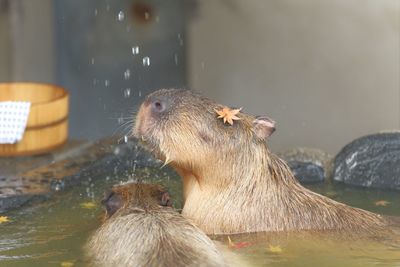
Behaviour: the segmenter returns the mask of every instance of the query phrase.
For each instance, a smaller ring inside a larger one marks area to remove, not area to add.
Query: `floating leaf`
[[[232,241],[228,235],[228,246],[231,248],[235,249],[239,249],[250,246],[251,244],[248,242],[240,242],[236,243],[232,242]]]
[[[227,107],[225,107],[221,109],[223,110],[216,110],[215,108],[215,112],[219,115],[218,118],[222,118],[224,122],[224,123],[228,123],[231,125],[233,125],[233,121],[236,120],[240,120],[240,118],[236,116],[241,110],[243,108],[235,109],[231,109]]]
[[[282,253],[283,251],[283,250],[279,245],[277,246],[269,245],[268,249],[266,249],[270,252],[275,253]]]
[[[9,218],[6,216],[0,216],[0,224],[7,222],[9,222]]]
[[[74,263],[69,261],[64,261],[60,263],[60,266],[65,267],[70,267],[74,266]]]
[[[88,209],[95,209],[97,206],[98,205],[94,202],[85,202],[80,204],[81,208]]]
[[[376,201],[375,204],[377,206],[386,206],[390,204],[391,203],[385,200],[378,200],[380,201]]]

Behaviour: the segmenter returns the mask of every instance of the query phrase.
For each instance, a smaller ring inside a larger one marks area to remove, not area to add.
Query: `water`
[[[119,21],[123,21],[125,17],[125,15],[123,11],[120,11],[117,16],[117,20]]]
[[[129,80],[131,75],[131,73],[130,69],[127,69],[124,73],[124,78],[125,80]]]
[[[101,175],[84,180],[83,185],[70,190],[57,192],[49,201],[2,215],[9,217],[10,222],[0,224],[0,266],[72,266],[85,266],[82,248],[90,234],[99,226],[102,215],[102,209],[99,204],[105,189],[113,184],[132,179],[140,178],[144,180],[164,184],[168,189],[177,208],[181,208],[181,186],[179,177],[171,173],[166,169],[137,168],[132,173],[120,176]],[[386,244],[371,240],[367,242],[354,240],[350,242],[328,234],[322,234],[318,235],[300,232],[287,235],[282,233],[265,235],[261,234],[231,235],[230,239],[235,246],[230,249],[240,255],[255,266],[357,266],[400,266],[400,246]],[[310,189],[324,194],[342,202],[376,212],[389,215],[400,216],[400,193],[358,189],[337,185],[311,185]],[[225,245],[230,244],[226,235],[216,238]],[[385,206],[376,206],[377,202],[383,200],[390,203]]]
[[[133,46],[132,49],[132,54],[134,55],[138,55],[140,50],[139,51],[139,46]]]
[[[142,60],[143,66],[150,66],[150,58],[146,56],[146,58],[145,56]]]

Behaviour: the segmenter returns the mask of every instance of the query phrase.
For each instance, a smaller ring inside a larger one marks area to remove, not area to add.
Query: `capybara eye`
[[[152,108],[154,112],[160,113],[164,111],[166,106],[165,103],[160,100],[156,100],[152,102]]]

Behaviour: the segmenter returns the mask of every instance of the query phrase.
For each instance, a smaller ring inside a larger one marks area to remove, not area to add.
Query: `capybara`
[[[184,205],[182,214],[190,219],[208,234],[219,234],[270,231],[316,230],[347,230],[354,233],[364,231],[379,231],[387,225],[386,219],[379,215],[343,204],[313,192],[300,185],[285,162],[269,151],[266,140],[275,131],[275,122],[266,116],[255,117],[244,113],[239,109],[231,109],[191,91],[171,89],[162,89],[147,96],[137,114],[134,130],[134,134],[157,157],[173,167],[183,179],[183,191]]]
[[[171,207],[168,193],[160,185],[128,183],[122,185],[114,186],[109,194],[108,193],[103,201],[106,210],[106,214],[102,225],[89,240],[86,249],[89,263],[94,266],[169,266],[226,266],[225,260],[216,247],[213,241],[208,238],[203,232]]]

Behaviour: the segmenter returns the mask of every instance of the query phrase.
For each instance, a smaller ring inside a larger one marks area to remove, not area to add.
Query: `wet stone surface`
[[[162,166],[161,162],[157,161],[140,147],[135,140],[130,140],[126,143],[118,144],[118,138],[107,138],[94,143],[88,142],[72,142],[68,144],[60,150],[48,155],[32,157],[18,158],[0,158],[0,213],[33,201],[46,199],[55,192],[80,183],[89,182],[95,177],[99,177],[100,174],[105,175],[114,175],[123,174],[127,176],[134,171],[135,166],[146,167],[153,167]]]
[[[380,133],[367,136],[357,139],[345,146],[338,154],[335,158],[334,162],[333,179],[340,182],[351,185],[374,188],[400,190],[400,132],[390,132],[386,133]]]
[[[331,159],[333,158],[326,153],[322,151],[317,149],[307,148],[296,148],[278,154],[281,158],[285,160],[293,172],[296,178],[302,183],[315,183],[322,182],[326,180],[330,177],[331,169]]]

